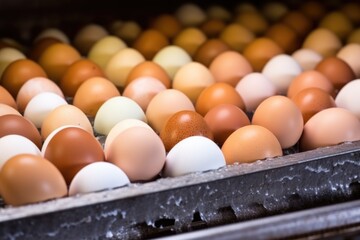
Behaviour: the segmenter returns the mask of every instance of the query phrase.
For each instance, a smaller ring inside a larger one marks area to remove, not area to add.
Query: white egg
[[[323,58],[323,56],[314,50],[311,49],[301,48],[292,53],[292,57],[298,62],[303,69],[303,71],[308,70],[313,70],[316,66]]]
[[[57,107],[59,106],[68,104],[64,98],[52,92],[42,92],[33,97],[28,103],[24,111],[24,116],[34,123],[34,125],[38,128],[40,128],[47,114]]]
[[[174,177],[183,175],[195,172],[201,172],[205,171],[218,169],[222,167],[226,164],[224,156],[221,150],[217,144],[208,138],[201,136],[191,136],[180,141],[168,152],[164,169],[163,174],[166,177]]]
[[[344,108],[348,110],[354,114],[360,119],[360,103],[359,105],[360,99],[360,94],[359,96],[360,88],[360,79],[356,79],[349,82],[344,86],[341,88],[337,95],[335,99],[335,102],[338,108],[339,107]]]
[[[16,155],[26,153],[41,156],[40,150],[38,148],[31,140],[23,136],[14,134],[10,134],[12,135],[7,135],[0,138],[0,170],[7,160]]]
[[[69,196],[83,193],[87,193],[116,188],[124,186],[129,184],[130,182],[127,176],[120,168],[113,164],[108,162],[94,162],[83,167],[74,177],[70,184],[69,189]]]
[[[109,99],[103,103],[97,112],[94,121],[94,130],[98,133],[102,134],[107,135],[114,126],[119,122],[126,119],[138,119],[142,121],[147,122],[145,114],[141,107],[133,100],[129,98],[122,96],[117,96]]]

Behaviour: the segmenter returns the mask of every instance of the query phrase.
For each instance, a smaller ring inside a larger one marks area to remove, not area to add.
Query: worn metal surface
[[[360,141],[286,156],[248,164],[229,166],[219,170],[202,173],[197,173],[175,178],[163,178],[150,183],[136,184],[113,190],[60,199],[43,203],[14,208],[8,207],[0,209],[0,239],[36,239],[140,239],[164,236],[187,232],[197,229],[207,228],[236,222],[240,222],[258,218],[338,203],[360,198],[360,185],[359,181],[360,165]]]

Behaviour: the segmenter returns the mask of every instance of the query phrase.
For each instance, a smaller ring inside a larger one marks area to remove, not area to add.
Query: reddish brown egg
[[[311,1],[307,1],[302,3],[300,7],[301,12],[311,19],[317,21],[321,19],[324,15],[326,12],[326,7],[324,6],[324,2],[312,0]]]
[[[203,64],[206,66],[209,66],[213,59],[221,53],[231,49],[230,48],[225,42],[219,39],[215,38],[216,39],[209,39],[199,46],[193,57],[194,60]]]
[[[226,26],[225,22],[223,20],[219,19],[207,19],[200,27],[200,28],[208,38],[213,38],[218,37],[221,32],[223,31]]]
[[[181,24],[177,18],[173,15],[169,14],[161,14],[155,17],[150,24],[151,27],[161,32],[170,39],[174,37],[181,29],[182,28]]]
[[[305,36],[306,34],[310,32],[310,31],[313,27],[313,23],[310,18],[300,11],[294,10],[295,11],[290,11],[282,18],[281,22],[284,23],[295,30],[299,35],[301,37]]]
[[[319,88],[309,87],[311,88],[307,88],[300,91],[291,98],[298,107],[299,108],[301,112],[305,123],[314,115],[318,112],[324,109],[332,107],[336,107],[336,104],[334,98],[327,92]]]
[[[0,137],[2,137],[6,135],[15,134],[23,136],[29,139],[40,149],[42,145],[42,141],[40,133],[33,123],[25,117],[18,115],[7,114],[7,115],[0,116]]]
[[[41,66],[35,62],[31,60],[27,59],[21,59],[11,62],[4,71],[1,79],[1,83],[11,94],[15,99],[18,92],[22,85],[28,80],[35,77],[47,77],[47,75]]]
[[[225,141],[233,132],[239,128],[250,124],[250,121],[248,117],[245,112],[238,107],[232,104],[221,104],[209,110],[204,117],[204,119],[211,130],[214,136],[214,141],[221,147]]]
[[[299,48],[300,44],[298,33],[295,30],[283,23],[277,23],[270,26],[266,31],[264,36],[268,37],[276,42],[285,52],[286,53],[290,54],[294,52],[295,50]]]
[[[355,74],[349,65],[343,60],[337,57],[333,56],[325,58],[316,65],[315,69],[323,74],[333,83],[334,87],[336,90],[340,90],[344,85],[350,81],[355,79],[356,78]]]
[[[59,85],[63,92],[65,96],[73,97],[81,84],[88,79],[92,77],[105,77],[103,70],[94,62],[90,60],[86,59],[81,59],[74,62],[67,68],[62,77],[59,83]]]
[[[166,151],[168,151],[179,142],[184,139],[191,136],[203,136],[213,140],[213,134],[211,130],[202,116],[196,112],[192,111],[184,110],[178,112],[174,114],[167,120],[160,133],[160,137],[164,144]]]
[[[37,155],[25,154],[19,154],[9,159],[4,165],[0,173],[0,184],[1,194],[6,204],[17,206],[27,204],[40,202],[66,196],[68,192],[64,178],[56,167],[46,159]]]
[[[60,171],[64,177],[68,185],[79,170],[83,167],[91,163],[99,161],[104,161],[104,153],[101,145],[95,137],[87,131],[79,127],[69,126],[58,129],[52,132],[45,141],[41,151],[44,157],[54,164]]]
[[[144,31],[138,36],[133,44],[133,48],[137,50],[143,55],[145,59],[149,60],[153,58],[158,51],[168,45],[169,45],[169,41],[165,35],[161,32],[157,30],[153,29],[149,29]]]
[[[9,106],[14,108],[17,109],[17,105],[14,98],[9,92],[7,89],[0,85],[0,103],[4,104],[9,105]]]
[[[61,43],[61,40],[58,39],[53,37],[45,37],[36,41],[30,49],[29,56],[29,58],[35,61],[38,61],[40,57],[47,47],[51,46],[53,44],[57,43]]]
[[[243,110],[245,110],[245,105],[240,95],[233,86],[229,84],[221,82],[217,82],[204,89],[200,94],[197,100],[195,107],[196,111],[204,117],[208,111],[214,107],[221,104],[232,104],[238,107]]]

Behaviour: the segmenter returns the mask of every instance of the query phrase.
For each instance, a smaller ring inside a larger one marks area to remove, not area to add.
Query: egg
[[[266,18],[271,22],[275,22],[280,20],[289,10],[287,5],[285,3],[281,2],[267,2],[262,6],[261,11]]]
[[[100,107],[97,112],[95,116],[94,123],[94,128],[95,132],[100,134],[107,135],[113,126],[117,123],[124,119],[133,118],[141,120],[147,122],[147,119],[145,114],[141,107],[133,100],[127,97],[121,96],[117,96],[109,99],[104,102]]]
[[[299,75],[302,71],[301,67],[296,60],[289,55],[285,54],[280,54],[275,56],[268,61],[264,66],[262,70],[262,74],[268,78],[274,85],[278,94],[286,94],[289,86],[295,77]]]
[[[196,62],[189,62],[181,67],[176,73],[172,82],[172,87],[182,92],[189,97],[190,100],[195,104],[199,95],[200,95],[201,91],[207,87],[215,83],[215,79],[211,71],[206,67],[200,63]]]
[[[160,173],[164,166],[166,155],[165,148],[159,136],[151,129],[143,127],[131,127],[118,134],[114,139],[110,147],[108,156],[106,160],[121,168],[129,178],[131,182],[144,181],[148,181],[153,179]]]
[[[291,147],[295,145],[300,138],[302,133],[304,124],[302,115],[300,110],[294,102],[288,98],[284,96],[280,95],[276,95],[268,98],[261,102],[255,111],[252,120],[252,124],[261,126],[266,128],[272,132],[276,136],[279,141],[283,150]]]
[[[24,111],[24,116],[34,123],[34,124],[37,128],[41,128],[41,126],[44,120],[48,113],[54,109],[59,106],[68,104],[64,98],[52,92],[43,92],[34,96],[28,103]]]
[[[336,107],[336,104],[334,98],[327,92],[320,88],[314,87],[310,87],[302,90],[297,93],[291,98],[298,107],[300,110],[302,114],[304,122],[305,123],[314,115],[318,112],[322,110],[327,108]]]
[[[206,19],[206,14],[202,8],[196,4],[194,3],[183,3],[185,4],[181,4],[177,9],[176,8],[175,15],[179,21],[183,26],[197,26],[204,22]]]
[[[316,28],[309,33],[304,40],[301,48],[305,48],[313,50],[320,54],[324,57],[334,56],[337,52],[342,46],[342,44],[339,38],[336,34],[329,30],[324,28]]]
[[[309,70],[313,70],[316,66],[323,58],[323,56],[317,52],[313,50],[304,48],[301,48],[293,52],[291,56],[299,63],[303,70],[304,71]]]
[[[262,160],[282,156],[282,148],[277,138],[271,131],[264,127],[257,125],[248,125],[240,128],[233,132],[226,140],[223,145],[221,149],[227,164],[230,165],[236,163],[249,163],[254,162],[258,160]]]
[[[305,1],[307,2],[303,2],[299,7],[301,12],[314,21],[319,21],[326,13],[326,7],[324,4],[324,2],[316,1]]]
[[[351,32],[348,37],[346,41],[346,43],[355,43],[360,44],[360,27],[356,29]]]
[[[138,37],[135,40],[132,46],[133,48],[137,50],[143,55],[146,60],[150,60],[154,57],[156,53],[166,46],[169,45],[169,41],[167,37],[161,32],[157,30],[153,29],[147,29],[140,33]]]
[[[53,27],[43,29],[40,33],[38,33],[34,40],[35,43],[40,41],[45,38],[51,38],[56,39],[61,42],[64,43],[70,43],[70,41],[67,35],[61,29]]]
[[[30,48],[29,51],[28,56],[29,54],[29,59],[31,59],[37,62],[42,54],[45,50],[47,48],[52,45],[56,43],[64,43],[63,41],[55,37],[50,37],[43,37],[38,40],[35,41]]]
[[[204,117],[204,119],[211,131],[214,137],[214,141],[221,147],[228,137],[235,131],[239,128],[250,124],[249,118],[243,110],[232,104],[221,104],[209,110]]]
[[[92,118],[95,117],[97,112],[103,103],[110,99],[110,98],[120,96],[120,93],[116,86],[112,82],[105,78],[101,77],[91,77],[83,82],[78,88],[74,96],[73,101],[73,105],[77,107],[83,111],[85,115]]]
[[[360,140],[360,123],[358,117],[347,109],[336,107],[322,110],[310,118],[305,125],[304,128],[303,134],[300,140],[300,150],[305,151],[322,147],[331,146],[339,144],[344,142]]]
[[[142,109],[145,112],[152,98],[158,93],[167,89],[165,85],[159,80],[155,78],[151,77],[148,77],[144,76],[133,80],[131,83],[126,86],[123,92],[122,96],[127,97],[135,101]]]
[[[331,30],[334,33],[341,39],[343,40],[352,32],[353,28],[353,24],[349,17],[342,12],[338,10],[339,11],[333,11],[329,12],[324,16],[323,17],[319,23],[319,27]]]
[[[102,70],[104,70],[110,58],[120,50],[128,47],[126,43],[121,39],[118,37],[113,35],[109,35],[109,36],[102,37],[102,38],[95,42],[89,50],[87,57],[90,60],[97,64]]]
[[[0,138],[0,150],[2,154],[1,153],[0,160],[0,170],[7,160],[16,155],[26,153],[41,156],[40,149],[29,139],[23,136],[15,134],[10,134]]]
[[[292,28],[297,32],[300,37],[302,37],[308,34],[311,30],[313,27],[313,23],[309,17],[308,17],[303,13],[299,10],[293,10],[289,11],[284,15],[280,21],[281,22],[287,25]]]
[[[191,57],[194,56],[195,53],[199,46],[207,40],[207,36],[205,35],[203,31],[198,28],[194,27],[189,27],[182,30],[174,37],[173,41],[172,41],[174,45],[178,46],[185,50]]]
[[[89,23],[78,30],[74,37],[73,43],[76,48],[78,49],[81,54],[86,55],[87,55],[92,46],[99,40],[109,35],[108,31],[101,25],[93,23]]]
[[[231,49],[240,52],[242,52],[244,49],[250,42],[254,40],[255,36],[255,34],[251,31],[242,25],[238,23],[231,23],[224,27],[224,28],[219,35],[219,39],[220,39],[226,43]]]
[[[199,26],[200,30],[204,33],[207,38],[215,38],[219,36],[226,26],[226,24],[224,20],[218,19],[213,19],[209,18],[203,23]]]
[[[347,2],[343,4],[342,3],[340,10],[343,13],[350,19],[351,22],[355,24],[359,24],[360,22],[360,17],[358,13],[360,12],[360,4],[357,2]]]
[[[80,169],[89,164],[95,162],[104,161],[104,153],[101,145],[95,137],[83,128],[76,126],[70,126],[61,127],[51,132],[45,140],[41,150],[42,156],[47,159],[56,166],[64,177],[65,181],[69,185],[76,174]]]
[[[14,134],[23,136],[29,139],[40,149],[42,145],[42,141],[40,133],[36,127],[31,121],[24,117],[20,115],[11,114],[8,114],[0,116],[0,137],[5,137],[3,136]]]
[[[163,13],[154,17],[154,18],[150,23],[150,27],[157,30],[161,32],[167,37],[171,40],[182,28],[182,26],[180,22],[174,15],[165,13]]]
[[[19,90],[17,95],[16,98],[17,107],[20,112],[23,113],[29,101],[35,96],[40,93],[45,92],[51,92],[56,94],[65,99],[65,97],[62,91],[58,85],[51,80],[47,78],[43,77],[35,77],[28,80],[23,84]]]
[[[215,57],[219,55],[221,53],[232,49],[227,45],[223,40],[215,38],[211,39],[207,39],[204,43],[200,45],[194,54],[193,58],[195,62],[196,61],[199,62],[208,67]]]
[[[92,126],[87,116],[80,109],[75,106],[71,105],[60,105],[48,113],[44,119],[41,128],[41,135],[43,139],[46,139],[49,134],[56,129],[62,126],[69,125],[73,125],[80,126],[91,134],[94,134]],[[68,117],[71,116],[71,118]]]
[[[140,77],[152,77],[159,80],[164,84],[166,88],[170,88],[172,83],[170,77],[164,69],[163,67],[156,63],[152,61],[145,61],[138,64],[132,68],[128,75],[126,80],[125,85],[126,86],[131,83],[134,79],[136,79]]]
[[[304,89],[313,87],[322,89],[323,90],[331,95],[334,95],[334,87],[331,81],[324,75],[322,73],[315,70],[308,70],[310,71],[305,71],[296,76],[291,82],[288,88],[287,93],[287,95],[290,99],[294,96],[299,92]]]
[[[359,78],[360,76],[360,63],[358,60],[357,56],[359,56],[360,52],[360,43],[358,44],[350,43],[341,48],[338,52],[336,56],[337,57],[344,61],[350,66],[354,73],[357,78]]]
[[[350,111],[360,119],[360,108],[358,104],[359,100],[359,95],[358,95],[360,88],[360,79],[356,79],[349,82],[341,88],[336,97],[335,100],[337,107],[341,107],[349,110]]]
[[[61,80],[67,68],[73,63],[81,58],[80,53],[72,46],[68,44],[64,43],[55,43],[48,47],[44,51],[39,58],[38,62],[40,66],[44,69],[48,77],[52,80],[57,83]]]
[[[241,78],[250,73],[253,72],[253,68],[247,59],[241,54],[235,51],[225,51],[214,58],[209,67],[210,72],[214,75],[215,81],[227,83],[235,87],[237,83],[241,80]]]
[[[10,63],[16,60],[22,59],[26,59],[26,56],[20,51],[15,48],[11,47],[6,47],[1,49],[0,50],[0,77],[2,77],[4,71]]]
[[[189,98],[185,94],[178,90],[174,89],[167,89],[162,91],[153,97],[148,106],[146,112],[146,117],[150,126],[154,129],[155,132],[159,133],[165,124],[168,118],[175,113],[182,110],[188,110],[195,111],[195,107]]]
[[[157,52],[155,56],[153,57],[152,61],[160,65],[167,73],[171,80],[172,80],[176,72],[179,68],[187,63],[191,62],[192,60],[191,56],[182,48],[178,46],[174,45],[168,45]]]
[[[106,162],[94,162],[82,168],[74,177],[69,186],[69,196],[86,193],[95,192],[112,189],[124,186],[129,184],[130,182],[128,178],[124,172],[118,167],[113,164]]]
[[[254,111],[261,102],[267,98],[272,96],[277,93],[274,83],[269,80],[264,74],[255,72],[245,75],[236,85],[235,89],[240,95],[244,103],[246,111],[250,113]]]
[[[206,8],[206,13],[209,19],[217,19],[221,20],[226,21],[230,20],[232,16],[232,13],[224,6],[217,4],[212,4]]]
[[[213,140],[213,134],[207,123],[202,116],[198,113],[194,111],[186,110],[182,110],[184,111],[179,111],[170,116],[161,130],[160,137],[164,145],[167,152],[171,150],[172,147],[182,140],[188,137],[198,135],[206,137]]]
[[[3,198],[5,203],[9,205],[16,206],[40,202],[67,196],[68,192],[65,181],[58,169],[48,160],[40,156],[29,154],[19,154],[9,159],[3,166],[0,172],[0,186],[2,198]]]
[[[9,92],[15,98],[17,95],[19,90],[24,83],[28,80],[35,77],[47,77],[47,75],[41,66],[35,62],[31,60],[27,59],[20,59],[12,62],[7,66],[2,75],[1,79],[1,83]]]
[[[129,73],[132,69],[134,67],[145,60],[144,56],[137,50],[133,48],[125,48],[120,50],[111,57],[106,65],[104,72],[105,72],[107,78],[113,82],[116,86],[122,88],[124,87]]]
[[[260,72],[268,61],[273,57],[280,54],[284,53],[284,50],[276,43],[271,39],[269,38],[263,37],[259,37],[261,38],[257,38],[246,46],[243,52],[243,56],[249,61],[254,71],[259,72]]]
[[[213,141],[206,137],[202,136],[193,136],[186,138],[179,142],[167,153],[165,166],[162,172],[162,177],[176,177],[192,173],[196,173],[214,170],[221,168],[225,166],[225,160],[220,148]]]
[[[15,109],[17,109],[18,108],[14,98],[7,89],[0,85],[0,103],[5,104]]]
[[[195,107],[197,112],[204,116],[212,108],[218,105],[227,103],[232,104],[239,107],[240,109],[245,110],[245,106],[241,96],[240,95],[233,86],[227,83],[221,82],[216,82],[203,90],[200,94],[196,102]]]
[[[292,53],[297,49],[298,49],[301,43],[299,40],[299,37],[297,32],[289,26],[283,23],[279,22],[272,25],[268,28],[264,34],[264,36],[268,37],[273,40],[283,49],[285,53],[291,54]]]
[[[0,116],[7,115],[7,114],[11,114],[21,116],[20,112],[16,109],[6,104],[2,103],[0,103]]]
[[[137,38],[142,31],[142,26],[141,28],[140,24],[135,21],[131,20],[128,20],[124,21],[114,21],[111,25],[111,30],[114,35],[125,41],[128,46]]]
[[[268,27],[269,25],[266,19],[260,12],[256,11],[243,11],[235,16],[234,21],[242,25],[248,29],[256,35],[260,35],[263,34]]]

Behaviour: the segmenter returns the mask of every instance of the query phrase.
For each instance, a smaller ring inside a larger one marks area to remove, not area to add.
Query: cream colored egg
[[[53,38],[57,39],[62,42],[65,43],[69,43],[70,41],[67,35],[61,30],[57,28],[46,28],[39,33],[35,39],[35,42],[40,40],[44,38]]]
[[[23,53],[18,50],[14,48],[9,47],[5,47],[5,48],[0,49],[0,79],[2,75],[7,66],[12,62],[16,60],[22,59],[26,59],[26,57]]]

